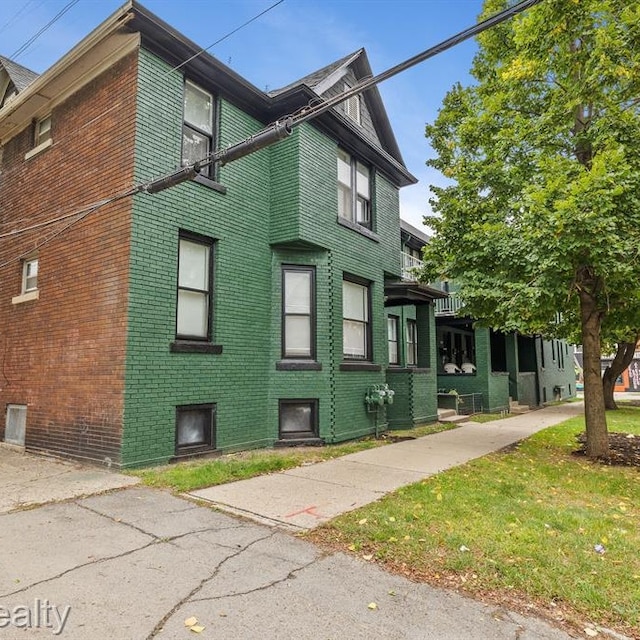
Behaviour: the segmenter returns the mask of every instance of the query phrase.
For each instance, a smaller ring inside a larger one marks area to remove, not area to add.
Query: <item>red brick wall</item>
[[[6,404],[27,404],[26,447],[107,463],[118,463],[122,423],[127,309],[128,268],[131,202],[128,198],[98,209],[65,231],[70,219],[10,238],[0,238],[0,441],[4,434]],[[25,162],[24,155],[33,147],[31,127],[5,144],[0,179],[0,233],[36,224],[80,209],[129,188],[133,182],[137,52],[126,57],[52,110],[52,146]],[[20,295],[22,266],[19,256],[60,231],[58,235],[39,248],[38,300],[12,304],[12,297]]]

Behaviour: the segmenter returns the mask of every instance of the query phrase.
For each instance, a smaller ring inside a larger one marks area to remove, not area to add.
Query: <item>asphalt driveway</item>
[[[492,640],[567,640],[569,636],[546,623],[382,572],[377,566],[339,553],[328,554],[287,532],[230,516],[158,490],[137,487],[0,515],[0,637],[10,640],[49,637],[110,640],[210,638],[318,640],[383,639],[459,640],[471,637]]]

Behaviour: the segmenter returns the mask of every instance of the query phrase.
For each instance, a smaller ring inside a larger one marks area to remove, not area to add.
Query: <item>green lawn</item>
[[[576,447],[575,435],[584,429],[583,418],[576,418],[536,434],[511,452],[493,454],[402,489],[373,504],[340,517],[308,536],[311,540],[342,549],[419,580],[463,590],[496,601],[556,617],[562,616],[577,623],[589,620],[640,638],[640,469],[598,465],[570,454]],[[640,434],[640,408],[625,408],[608,414],[609,430]]]
[[[456,425],[436,423],[401,431],[392,431],[382,435],[380,439],[368,438],[357,441],[319,447],[303,447],[252,451],[226,455],[215,458],[202,459],[128,472],[140,478],[148,486],[167,488],[180,492],[193,490],[289,469],[305,464],[309,464],[388,444],[398,438],[411,438],[420,437],[456,427]]]

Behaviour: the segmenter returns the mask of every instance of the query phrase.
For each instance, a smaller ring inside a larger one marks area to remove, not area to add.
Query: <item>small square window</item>
[[[279,437],[282,439],[291,439],[314,438],[318,436],[318,403],[317,399],[308,399],[304,400],[280,400],[279,411]]]
[[[177,406],[176,411],[176,455],[187,455],[215,448],[215,403],[206,405],[193,405]]]
[[[37,290],[38,286],[38,258],[31,258],[23,262],[22,292],[23,294]]]

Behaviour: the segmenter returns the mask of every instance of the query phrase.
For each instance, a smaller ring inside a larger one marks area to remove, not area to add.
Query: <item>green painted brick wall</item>
[[[192,181],[151,196],[142,194],[134,198],[130,266],[129,317],[123,447],[123,466],[164,461],[174,454],[175,406],[184,404],[217,403],[217,446],[222,449],[255,447],[273,442],[274,436],[267,419],[269,357],[271,290],[271,257],[268,248],[270,197],[269,181],[270,155],[266,149],[220,169],[220,181],[227,189],[226,195]],[[179,165],[182,121],[182,77],[177,74],[166,74],[167,66],[143,49],[140,54],[136,176],[141,179],[167,172]],[[178,239],[181,228],[214,238],[214,285],[213,342],[223,346],[223,354],[170,353],[169,347],[175,336],[175,324]],[[257,131],[262,126],[223,101],[220,106],[220,120],[227,137],[236,141]]]
[[[363,397],[370,385],[384,383],[387,360],[386,324],[384,310],[384,277],[400,271],[398,199],[397,189],[379,174],[375,181],[376,227],[377,241],[337,223],[336,156],[337,144],[306,123],[286,140],[220,168],[217,179],[226,189],[226,194],[191,181],[153,195],[140,194],[134,197],[131,234],[126,380],[122,459],[124,467],[169,461],[175,451],[175,408],[179,405],[216,403],[216,447],[221,450],[237,450],[272,445],[278,438],[278,401],[285,398],[318,398],[320,437],[329,442],[354,438],[385,427],[385,411],[374,417],[367,413]],[[173,170],[180,164],[183,78],[150,52],[140,51],[135,179],[145,180]],[[213,341],[223,348],[222,354],[170,353],[170,345],[175,337],[177,260],[180,229],[214,238]],[[321,371],[279,371],[276,365],[281,356],[281,272],[283,264],[313,265],[316,269],[317,329],[317,357]],[[342,371],[342,280],[346,273],[371,281],[372,308],[373,362],[381,366],[379,371]],[[220,145],[236,142],[260,130],[264,126],[223,100],[219,103]]]

